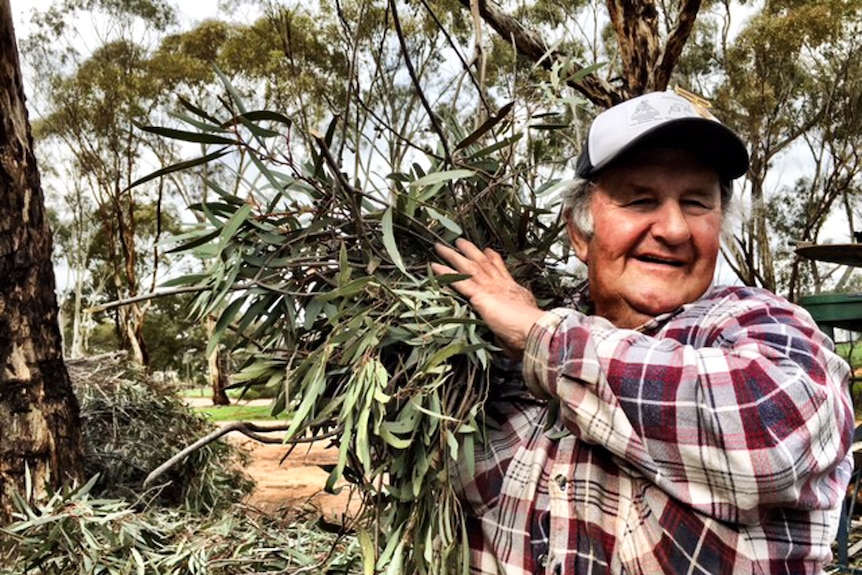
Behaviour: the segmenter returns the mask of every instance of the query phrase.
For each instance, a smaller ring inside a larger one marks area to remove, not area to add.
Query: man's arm
[[[845,387],[849,370],[811,320],[790,304],[759,291],[740,297],[729,292],[722,306],[711,310],[705,325],[657,338],[617,328],[601,318],[584,316],[571,310],[556,310],[540,319],[530,333],[525,354],[525,377],[533,392],[559,398],[564,424],[585,441],[603,445],[630,467],[674,497],[717,519],[741,523],[761,521],[763,512],[775,506],[809,509],[833,509],[844,495],[839,467],[847,453],[854,418]],[[676,319],[675,325],[684,325],[685,319]]]

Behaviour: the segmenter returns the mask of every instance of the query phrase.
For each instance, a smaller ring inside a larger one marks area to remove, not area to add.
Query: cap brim
[[[639,135],[602,164],[594,166],[590,165],[588,149],[584,150],[577,164],[576,171],[580,177],[592,177],[634,150],[638,150],[648,147],[666,147],[690,150],[702,159],[705,163],[714,167],[722,179],[732,180],[745,174],[749,166],[749,156],[745,145],[735,133],[721,123],[704,118],[687,117],[668,121]]]

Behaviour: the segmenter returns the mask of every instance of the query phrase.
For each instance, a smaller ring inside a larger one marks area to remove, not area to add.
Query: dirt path
[[[294,514],[303,511],[320,512],[327,521],[341,524],[345,512],[356,507],[356,502],[351,503],[347,488],[342,489],[339,494],[328,494],[324,490],[329,473],[320,466],[336,465],[338,457],[337,449],[330,447],[326,441],[296,446],[289,454],[289,446],[278,444],[265,444],[250,439],[235,430],[222,439],[240,444],[249,452],[250,461],[244,470],[255,482],[255,489],[246,500],[247,504],[268,513]],[[192,407],[213,406],[209,397],[188,397],[184,399]],[[271,399],[239,401],[239,405],[270,405]],[[273,421],[255,421],[254,423],[264,427],[272,425]],[[335,487],[345,487],[343,482]],[[280,433],[273,433],[274,438]]]
[[[238,443],[248,450],[251,460],[244,470],[257,484],[245,503],[263,511],[289,514],[304,511],[320,512],[329,522],[340,523],[351,504],[348,489],[344,488],[339,494],[327,494],[324,489],[329,473],[320,466],[334,465],[338,458],[337,450],[320,442],[306,445],[298,445],[288,456],[288,446],[276,444],[263,444],[247,438],[241,434],[234,432],[228,435],[228,440]],[[257,422],[264,426],[268,422]],[[347,485],[343,481],[339,486]]]
[[[351,503],[348,491],[345,487],[337,494],[326,493],[324,489],[329,473],[320,467],[337,464],[338,452],[325,441],[296,446],[288,455],[289,449],[287,445],[259,443],[234,430],[222,439],[240,444],[249,452],[250,461],[244,470],[255,482],[255,488],[246,500],[247,504],[268,513],[296,514],[305,511],[321,513],[328,522],[343,523],[343,516],[351,507],[355,513],[356,502]],[[185,398],[190,406],[212,406],[210,398]],[[249,400],[241,403],[251,405],[259,404],[268,405],[272,400]],[[264,427],[274,423],[271,421],[255,421],[254,423]],[[344,487],[346,483],[342,482],[336,487]]]

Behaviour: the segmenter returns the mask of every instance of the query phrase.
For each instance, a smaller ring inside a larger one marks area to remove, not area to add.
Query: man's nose
[[[686,215],[678,201],[672,200],[668,200],[661,203],[656,213],[656,219],[652,226],[652,234],[666,243],[670,245],[677,245],[689,240],[691,236],[691,230]]]

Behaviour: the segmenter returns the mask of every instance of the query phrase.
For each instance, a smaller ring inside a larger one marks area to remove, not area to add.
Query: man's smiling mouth
[[[682,267],[685,263],[676,259],[664,258],[659,256],[651,255],[642,255],[640,256],[636,256],[637,260],[647,263],[655,264],[668,265],[674,267]]]

